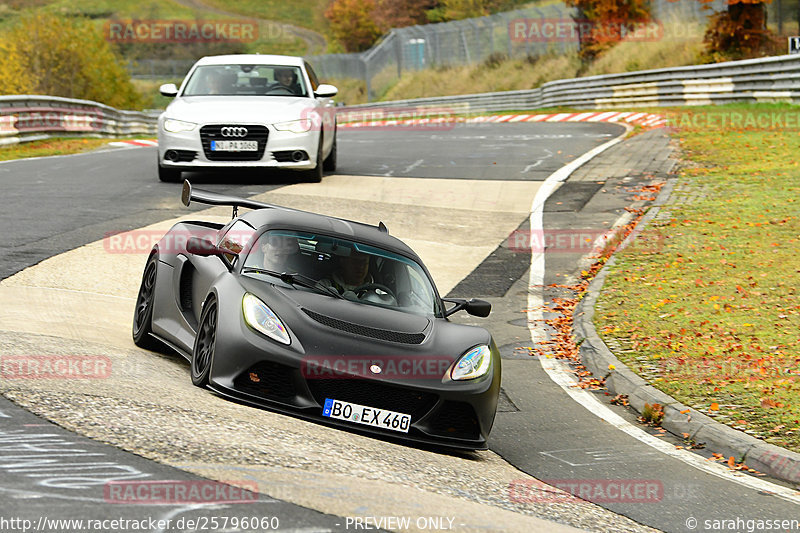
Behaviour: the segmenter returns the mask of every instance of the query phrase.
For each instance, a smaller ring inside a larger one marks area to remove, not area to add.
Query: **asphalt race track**
[[[261,174],[188,176],[199,187],[372,223],[380,220],[423,257],[443,295],[486,297],[495,307],[487,320],[458,315],[456,320],[488,326],[504,354],[503,397],[487,453],[453,454],[364,436],[233,403],[192,386],[182,358],[138,350],[129,339],[133,302],[149,246],[116,249],[109,235],[133,230],[154,239],[180,216],[229,218],[228,209],[183,208],[179,203],[179,185],[157,181],[153,148],[115,149],[87,154],[0,164],[4,194],[0,262],[0,356],[87,355],[108,362],[111,371],[97,380],[0,379],[0,391],[15,403],[61,426],[57,427],[0,398],[0,499],[7,515],[40,518],[276,516],[281,530],[326,531],[353,529],[352,516],[413,516],[411,530],[559,530],[544,518],[582,529],[648,531],[644,525],[667,531],[703,531],[706,519],[774,520],[796,518],[798,500],[748,483],[745,475],[695,467],[616,428],[573,400],[523,348],[532,344],[526,317],[531,251],[510,247],[509,234],[527,231],[532,203],[544,180],[562,166],[624,132],[617,124],[460,124],[439,130],[339,129],[339,170],[319,184],[292,184],[291,175],[266,176]],[[635,187],[649,178],[636,175],[619,182],[565,182],[544,205],[545,230],[597,234],[618,223]],[[120,505],[107,501],[108,480],[173,480],[196,482],[203,478],[237,482],[260,493],[255,502],[187,505]],[[597,499],[597,506],[538,489],[533,478],[562,483],[601,480],[655,491],[631,504],[619,498]],[[573,280],[589,250],[579,246],[546,256],[544,279],[547,285]],[[600,391],[595,397],[630,422],[636,418],[624,409],[610,406]],[[20,450],[41,461],[21,463]]]

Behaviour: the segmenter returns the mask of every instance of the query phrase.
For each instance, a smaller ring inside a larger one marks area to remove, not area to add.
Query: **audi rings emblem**
[[[246,137],[248,133],[247,128],[243,127],[224,127],[219,131],[223,137]]]

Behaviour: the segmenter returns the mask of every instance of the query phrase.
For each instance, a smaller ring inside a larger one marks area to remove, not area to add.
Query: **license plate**
[[[410,425],[411,416],[407,414],[350,403],[332,399],[326,399],[324,404],[322,416],[352,422],[373,427],[408,433]]]
[[[228,141],[211,141],[211,151],[258,151],[258,145],[257,141],[239,140],[232,140]]]

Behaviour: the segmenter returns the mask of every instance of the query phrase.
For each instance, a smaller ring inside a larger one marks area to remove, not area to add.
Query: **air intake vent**
[[[391,342],[407,344],[421,344],[425,338],[424,333],[408,333],[379,329],[344,321],[314,312],[307,309],[302,310],[312,319],[326,326],[353,334],[364,336]]]

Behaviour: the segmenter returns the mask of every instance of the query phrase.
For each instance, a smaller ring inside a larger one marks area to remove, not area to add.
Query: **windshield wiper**
[[[346,299],[337,290],[332,287],[327,286],[312,278],[299,273],[280,272],[254,267],[244,267],[242,273],[261,273],[277,277],[286,283],[293,285],[298,285],[334,296],[340,299]]]

